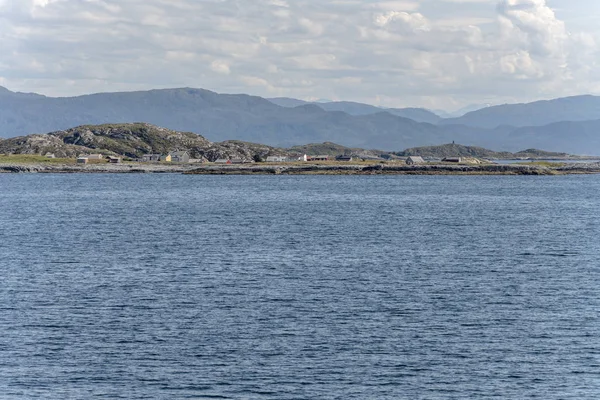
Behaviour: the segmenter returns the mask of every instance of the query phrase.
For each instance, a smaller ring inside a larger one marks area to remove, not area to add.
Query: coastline
[[[569,164],[557,166],[549,166],[510,164],[476,164],[472,165],[462,164],[423,164],[419,165],[378,164],[278,164],[207,165],[187,164],[166,165],[162,164],[90,164],[86,165],[68,164],[0,164],[0,173],[174,173],[194,175],[548,175],[593,174],[600,173],[600,162],[580,164]]]

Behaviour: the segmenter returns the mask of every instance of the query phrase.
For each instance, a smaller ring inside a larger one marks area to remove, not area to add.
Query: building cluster
[[[266,157],[265,161],[269,163],[298,162],[334,161],[343,162],[351,162],[357,160],[370,161],[384,161],[378,157],[343,155],[335,157],[328,155],[318,155],[310,156],[305,154],[300,156],[273,155]],[[174,151],[165,155],[161,154],[146,154],[136,161],[147,163],[158,162],[183,163],[199,163],[205,161],[200,159],[192,159],[187,151]],[[394,161],[403,161],[408,165],[415,165],[438,161],[449,163],[461,163],[465,160],[460,157],[448,157],[441,159],[425,159],[420,156],[409,156],[407,157],[399,157]],[[89,154],[85,155],[80,155],[77,159],[77,163],[86,164],[90,162],[100,162],[104,161],[117,164],[122,162],[122,158],[115,156],[105,156],[101,154]],[[219,158],[213,162],[219,164],[243,164],[255,162],[240,158]],[[55,154],[47,153],[45,156],[49,158],[54,158]]]
[[[182,163],[199,162],[199,160],[192,159],[187,151],[175,151],[169,153],[165,155],[161,154],[147,154],[143,155],[139,161],[144,162],[165,162]]]
[[[335,157],[328,155],[318,155],[310,156],[305,154],[297,157],[281,156],[268,156],[265,161],[268,162],[300,162],[323,161],[333,161],[331,160],[340,161],[344,161],[346,162],[353,161],[356,157],[344,155]]]
[[[77,163],[82,164],[88,164],[90,161],[99,162],[105,161],[109,163],[115,164],[119,164],[122,162],[122,158],[117,156],[105,156],[101,154],[88,154],[86,155],[82,154],[77,157]]]

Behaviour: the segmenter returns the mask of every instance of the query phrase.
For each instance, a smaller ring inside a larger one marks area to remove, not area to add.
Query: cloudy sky
[[[358,101],[392,107],[415,106],[452,110],[470,104],[528,101],[584,93],[600,94],[600,71],[597,67],[600,45],[600,0],[180,0],[0,0],[0,85],[15,91],[37,92],[52,96],[64,96],[100,92],[175,87],[198,87],[225,93],[246,93],[269,97],[285,96],[310,100],[325,99]]]

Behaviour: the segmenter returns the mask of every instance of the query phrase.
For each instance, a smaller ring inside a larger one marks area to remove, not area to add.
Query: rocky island
[[[600,173],[600,164],[595,159],[588,162],[567,163],[579,157],[562,153],[552,153],[529,149],[518,153],[496,152],[481,148],[450,144],[408,149],[402,152],[391,152],[344,147],[330,142],[285,148],[278,148],[260,144],[237,141],[211,142],[196,133],[174,131],[144,123],[85,125],[63,131],[0,140],[0,172],[65,173],[176,173],[221,175],[225,174],[322,175],[339,175],[444,174],[463,175],[468,174],[543,175]],[[187,154],[186,162],[175,162],[165,156],[179,152]],[[77,159],[93,153],[100,158],[80,165]],[[523,164],[500,164],[493,162],[500,159],[522,159]],[[108,163],[103,158],[118,159],[118,163]],[[551,160],[541,162],[535,160]]]

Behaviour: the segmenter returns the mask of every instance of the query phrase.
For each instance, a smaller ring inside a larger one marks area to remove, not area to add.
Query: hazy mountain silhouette
[[[455,124],[486,128],[493,128],[506,124],[517,127],[534,126],[541,126],[563,121],[583,121],[600,119],[600,97],[588,95],[568,97],[551,100],[538,101],[525,104],[510,104],[486,107],[466,114],[461,117],[442,120],[440,124]]]
[[[374,106],[351,102],[309,103],[283,107],[261,97],[238,94],[219,94],[207,90],[190,88],[95,94],[75,97],[55,98],[27,93],[14,93],[2,87],[0,91],[0,136],[9,137],[62,130],[88,124],[144,122],[179,131],[188,131],[203,135],[210,141],[240,140],[282,147],[331,141],[348,147],[375,148],[391,151],[398,151],[406,148],[455,142],[468,145],[485,147],[499,151],[517,151],[526,148],[533,148],[578,154],[600,154],[600,142],[596,137],[600,131],[600,97],[584,96],[521,105],[489,107],[456,119],[443,120],[431,113],[439,124],[417,122],[420,116],[428,116],[429,111],[421,109],[400,109],[384,110]],[[571,122],[552,123],[557,117]],[[401,112],[413,118],[396,115]]]
[[[425,122],[435,124],[439,122],[442,118],[430,111],[422,108],[383,108],[367,104],[347,101],[331,102],[308,102],[291,98],[281,97],[267,99],[280,106],[290,108],[308,104],[314,104],[326,111],[339,111],[356,116],[374,114],[384,112],[388,112],[394,115],[411,119],[417,122]]]

